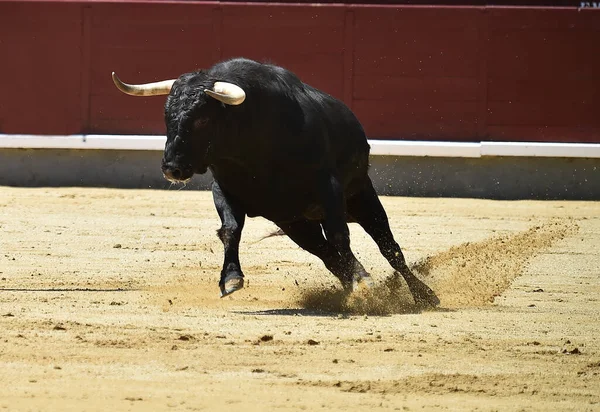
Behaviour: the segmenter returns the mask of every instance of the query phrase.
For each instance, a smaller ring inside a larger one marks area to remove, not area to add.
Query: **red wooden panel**
[[[118,123],[113,119],[104,120],[102,119],[95,119],[92,125],[93,133],[104,134],[136,134],[159,135],[165,135],[166,131],[164,122],[162,119],[162,115],[154,119],[146,121],[140,121],[140,119],[136,118],[119,119]],[[118,128],[118,132],[114,131]]]
[[[279,5],[275,4],[267,5],[247,4],[242,5],[228,4],[223,4],[223,24],[226,29],[233,28],[246,30],[247,33],[267,27],[275,27],[288,29],[292,31],[326,27],[333,29],[340,29],[344,27],[346,7],[332,5],[323,7]],[[286,39],[271,39],[276,42],[284,42]]]
[[[357,74],[374,74],[421,77],[420,76],[464,77],[477,75],[479,64],[479,13],[469,9],[462,10],[426,8],[378,8],[374,9],[360,8],[355,10],[355,70]]]
[[[382,76],[378,77],[355,75],[354,94],[355,99],[384,100],[395,100],[402,102],[407,100],[420,99],[424,101],[452,101],[456,102],[477,100],[479,85],[477,79],[471,78],[447,77],[422,77],[418,78]]]
[[[555,126],[592,127],[600,127],[598,105],[589,103],[572,103],[568,106],[556,104],[552,102],[543,102],[539,101],[534,103],[514,102],[488,102],[488,125],[508,125],[513,126],[518,125],[543,126]]]
[[[4,133],[77,133],[80,128],[80,109],[81,35],[81,19],[82,13],[80,5],[67,3],[53,4],[29,4],[6,2],[0,5],[0,53],[2,60],[0,67],[0,78],[4,78],[0,100],[0,131]]]
[[[307,56],[286,56],[282,63],[285,66],[296,73],[302,81],[327,93],[341,100],[344,98],[344,79],[342,75],[343,71],[343,56],[338,54],[332,55],[322,55],[315,54]]]
[[[489,134],[489,140],[502,141],[524,141],[547,142],[598,143],[600,134],[600,128],[579,128],[571,126],[564,127],[548,126],[489,126],[488,130]]]
[[[577,24],[578,28],[585,29],[590,29],[598,31],[600,27],[600,10],[591,8],[587,8],[583,9],[577,9]]]
[[[571,126],[574,130],[588,130],[575,140],[584,141],[589,138],[589,130],[600,129],[600,117],[597,112],[600,105],[600,78],[597,74],[600,70],[600,13],[596,13],[598,26],[593,27],[590,13],[578,13],[571,10],[507,10],[497,9],[491,11],[490,24],[488,99],[488,122],[490,126],[490,137],[502,139],[512,138],[527,139],[517,133],[532,132],[531,139],[571,139],[569,133],[564,133],[564,128]],[[549,130],[560,130],[550,134]]]
[[[345,14],[344,40],[343,51],[343,100],[347,106],[351,109],[353,108],[353,96],[354,92],[353,87],[354,82],[353,77],[354,73],[354,12],[351,10],[347,10]]]
[[[212,59],[205,57],[188,53],[184,50],[175,50],[168,53],[169,59],[162,57],[153,50],[102,49],[96,48],[94,52],[94,63],[91,68],[91,81],[94,85],[93,94],[112,94],[116,89],[111,79],[111,72],[115,71],[123,81],[131,83],[141,83],[150,82],[172,78],[176,78],[183,73],[195,71],[213,64]]]
[[[341,75],[343,68],[342,56],[338,55],[324,54],[297,55],[292,53],[285,53],[272,51],[268,60],[264,57],[268,52],[256,51],[243,53],[243,56],[249,58],[282,66],[292,71],[304,82],[336,97],[342,99],[343,95],[344,80]],[[231,49],[227,49],[222,58],[228,58],[241,56],[240,50]]]
[[[210,24],[212,17],[209,11],[219,6],[215,3],[181,2],[141,2],[137,3],[116,1],[117,2],[91,2],[94,12],[94,27],[110,27],[114,25],[123,27],[132,26],[141,28],[145,26],[160,32],[167,38],[172,34],[169,30],[171,26],[183,25]]]
[[[224,28],[223,35],[223,45],[224,51],[239,49],[247,50],[251,52],[259,50],[264,52],[270,50],[291,52],[295,54],[307,54],[332,53],[341,54],[344,33],[342,28],[335,29],[324,26],[324,27],[303,28],[283,27],[259,27],[249,32],[245,29],[236,27]],[[269,58],[268,54],[262,58]],[[241,37],[244,41],[240,42]]]
[[[571,79],[592,80],[597,74],[600,69],[600,30],[577,30],[565,28],[556,28],[552,30],[521,30],[496,28],[491,30],[490,41],[489,74],[490,78],[527,78],[532,80],[539,79],[556,83]]]
[[[477,134],[477,125],[478,119],[476,102],[465,102],[458,104],[451,102],[415,100],[408,101],[360,100],[354,100],[354,111],[365,128],[368,137],[373,138],[417,139],[430,140],[472,140]]]
[[[593,21],[586,18],[581,18],[581,14],[587,14],[587,11],[581,11],[574,8],[554,8],[550,7],[544,8],[492,7],[487,8],[491,24],[498,27],[517,29],[528,29],[541,30],[563,28],[592,28]]]
[[[482,12],[477,9],[448,9],[403,7],[393,8],[377,8],[355,7],[354,94],[353,107],[364,125],[369,137],[382,138],[403,138],[433,140],[442,139],[475,140],[478,134],[478,124],[481,120],[478,111],[481,86],[479,82],[482,34]]]
[[[111,82],[110,71],[115,71],[127,82],[150,82],[212,65],[222,58],[240,56],[271,61],[294,70],[304,81],[345,100],[355,109],[370,137],[472,140],[483,138],[502,140],[599,141],[600,131],[600,13],[594,10],[519,8],[303,5],[133,1],[127,2],[66,1],[0,2],[0,55],[8,56],[0,66],[0,76],[7,78],[0,99],[0,132],[18,133],[164,133],[162,114],[165,97],[135,98],[120,94]]]
[[[114,70],[125,82],[142,83],[177,77],[183,73],[196,70],[214,63],[214,50],[206,49],[210,43],[204,40],[213,38],[213,6],[193,4],[187,6],[158,4],[146,5],[115,4],[93,6],[93,19],[91,33],[92,58],[90,80],[90,120],[89,131],[99,133],[112,129],[113,133],[150,133],[163,134],[165,130],[163,119],[165,97],[156,97],[152,99],[136,98],[124,95],[114,87],[110,74]],[[136,18],[140,13],[144,15],[144,19]],[[137,118],[138,128],[133,127]]]
[[[393,8],[378,8],[356,7],[355,12],[355,73],[360,74],[373,74],[407,76],[440,76],[445,77],[456,76],[461,77],[476,76],[478,68],[478,47],[480,19],[481,13],[476,9],[451,9],[399,7]]]
[[[190,53],[186,50],[178,49],[169,52],[167,57],[162,53],[158,53],[154,50],[133,50],[96,47],[93,54],[91,72],[92,94],[113,94],[117,91],[111,79],[111,72],[116,72],[122,80],[131,83],[142,83],[174,78],[184,73],[207,67],[215,62],[208,57]]]
[[[94,113],[93,120],[105,120],[103,121],[113,120],[140,119],[140,124],[157,119],[163,122],[164,112],[164,104],[166,100],[166,96],[153,96],[149,97],[129,96],[119,92],[122,96],[116,95],[95,95],[91,97],[91,109]]]
[[[480,21],[485,9],[474,7],[415,7],[403,5],[388,7],[372,7],[356,5],[349,7],[355,12],[355,28],[358,30],[382,27],[393,27],[405,30],[427,31],[433,29],[439,30],[454,29],[462,29],[466,27],[479,27]]]
[[[370,29],[365,29],[355,33],[355,73],[360,74],[369,74],[411,76],[418,77],[422,76],[461,77],[477,76],[479,66],[478,29],[472,28],[441,30],[425,27],[420,30],[406,30],[390,27],[374,27]]]
[[[566,106],[572,103],[586,103],[597,102],[596,105],[600,106],[600,89],[595,87],[589,87],[594,84],[593,80],[578,77],[566,76],[563,73],[563,79],[556,81],[540,78],[494,78],[489,80],[488,92],[491,101],[500,101],[525,102],[534,103],[551,101],[555,104]]]
[[[344,83],[343,72],[343,57],[345,10],[340,7],[326,7],[256,6],[227,5],[223,10],[222,49],[222,57],[226,58],[242,56],[260,61],[274,63],[293,71],[305,82],[339,98],[343,98]]]

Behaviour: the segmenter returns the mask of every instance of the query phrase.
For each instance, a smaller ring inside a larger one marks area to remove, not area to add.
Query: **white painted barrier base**
[[[448,157],[468,157],[475,158],[491,156],[593,158],[600,158],[600,143],[549,143],[527,142],[450,142],[394,140],[369,140],[372,155],[403,156]],[[121,150],[163,150],[166,138],[162,136],[146,135],[69,135],[65,136],[0,134],[0,148],[43,149],[90,149]]]

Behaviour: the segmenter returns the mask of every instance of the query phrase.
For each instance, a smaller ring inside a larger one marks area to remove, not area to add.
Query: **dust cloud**
[[[492,303],[496,297],[506,290],[515,279],[522,274],[530,259],[541,253],[555,242],[578,231],[578,225],[570,220],[553,220],[518,233],[490,238],[479,242],[467,242],[428,257],[412,265],[411,269],[434,290],[441,301],[440,308],[450,309],[481,306]],[[302,291],[298,300],[298,306],[308,309],[357,315],[382,315],[419,312],[422,308],[416,306],[401,276],[395,272],[375,287],[348,294],[338,289],[322,290],[314,288]]]

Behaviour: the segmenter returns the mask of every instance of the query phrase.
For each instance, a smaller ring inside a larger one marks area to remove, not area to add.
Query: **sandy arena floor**
[[[227,298],[219,300],[217,283],[223,248],[214,231],[220,226],[209,192],[89,189],[25,189],[0,187],[0,411],[82,411],[237,410],[241,411],[300,410],[369,410],[600,411],[600,202],[507,202],[461,199],[383,198],[394,232],[407,257],[442,300],[442,309],[416,313],[405,290],[393,293],[379,285],[372,296],[356,296],[340,304],[334,279],[319,261],[282,236],[258,241],[275,227],[261,218],[246,221],[241,256],[249,287]],[[359,226],[351,226],[354,251],[381,286],[393,271]]]

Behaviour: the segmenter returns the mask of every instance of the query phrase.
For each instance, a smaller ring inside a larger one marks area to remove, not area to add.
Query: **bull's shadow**
[[[297,302],[298,308],[239,311],[235,313],[250,315],[299,316],[323,317],[344,316],[388,316],[402,314],[417,314],[427,311],[447,311],[444,309],[415,303],[409,291],[401,287],[395,278],[390,277],[387,281],[371,288],[349,293],[339,289],[321,289],[317,288],[301,290]],[[393,283],[389,279],[394,279]]]
[[[332,317],[338,314],[321,310],[298,308],[295,309],[270,309],[266,310],[246,311],[234,311],[233,313],[244,315],[271,316],[287,316],[310,317]]]
[[[110,288],[86,288],[84,287],[80,288],[76,287],[66,288],[57,288],[52,287],[48,288],[0,288],[0,292],[56,292],[60,293],[67,292],[128,292],[140,291],[141,289]]]
[[[325,318],[338,317],[347,318],[353,316],[362,316],[366,315],[371,316],[387,317],[400,313],[365,313],[338,311],[340,312],[314,309],[296,308],[298,309],[275,309],[251,311],[234,311],[233,313],[245,315],[266,316],[286,316],[309,317],[320,317]],[[414,310],[401,313],[403,314],[417,314],[423,311],[415,306]]]
[[[266,316],[286,316],[309,317],[321,317],[323,318],[338,317],[346,318],[356,316],[389,317],[393,315],[398,315],[419,314],[425,312],[453,312],[453,309],[439,307],[431,308],[426,308],[416,305],[412,305],[401,312],[397,311],[388,313],[375,311],[362,313],[358,312],[338,311],[322,310],[318,309],[298,308],[274,309],[263,310],[233,311],[233,313],[243,315]]]

